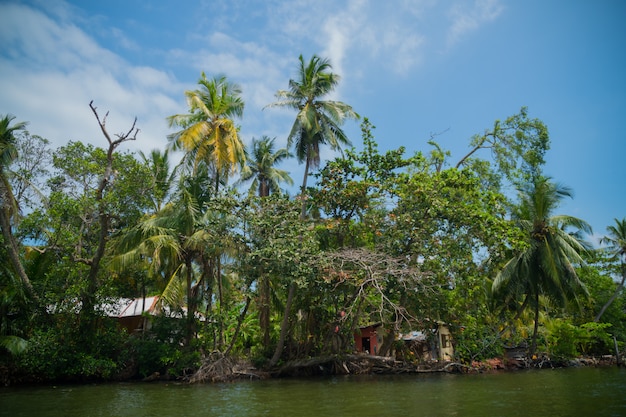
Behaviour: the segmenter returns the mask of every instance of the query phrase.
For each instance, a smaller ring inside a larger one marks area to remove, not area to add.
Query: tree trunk
[[[392,345],[395,340],[395,332],[392,326],[386,333],[382,344],[380,348],[376,354],[379,356],[388,356],[389,353],[391,349]]]
[[[613,302],[617,297],[624,287],[626,280],[626,264],[622,263],[621,267],[622,273],[622,278],[615,291],[607,302],[603,306],[600,311],[594,319],[594,322],[598,322],[607,309]]]
[[[269,366],[271,368],[275,366],[278,362],[282,354],[287,333],[289,325],[289,317],[291,308],[295,294],[296,288],[295,282],[292,282],[289,287],[288,295],[285,307],[278,344],[277,345],[273,356],[270,361]]]
[[[243,320],[244,320],[251,301],[251,297],[246,297],[246,302],[245,306],[238,319],[237,326],[234,333],[231,341],[228,347],[224,353],[224,356],[228,356],[235,344],[239,334]]]
[[[270,290],[271,292],[269,276],[262,271],[259,283],[259,323],[263,337],[263,346],[267,348],[270,343]]]
[[[538,330],[539,314],[539,298],[538,294],[536,294],[535,299],[535,309],[534,326],[531,347],[529,352],[529,356],[532,358],[535,353],[536,353],[537,345]]]
[[[218,308],[219,321],[218,319],[219,337],[219,346],[221,350],[224,344],[224,329],[223,331],[224,324],[224,317],[223,313],[224,309],[223,302],[223,289],[221,271],[221,257],[218,253],[216,261],[216,278],[218,286],[218,299],[219,303]]]
[[[15,240],[15,239],[11,231],[10,216],[6,207],[2,207],[0,210],[0,226],[4,240],[5,246],[9,255],[10,260],[13,266],[28,294],[34,301],[38,303],[39,299],[19,258],[19,254]]]
[[[186,266],[186,281],[187,303],[187,315],[186,344],[189,345],[194,336],[195,332],[195,302],[193,293],[192,288],[192,269],[190,261],[186,260],[185,262]]]
[[[89,105],[100,127],[101,131],[107,140],[109,145],[107,152],[107,163],[96,192],[96,202],[98,206],[98,213],[100,230],[99,231],[98,244],[95,253],[91,259],[82,259],[81,253],[76,253],[76,257],[80,259],[89,266],[87,289],[81,296],[83,304],[81,310],[81,315],[84,315],[86,319],[83,325],[91,330],[95,330],[95,313],[94,309],[96,301],[96,292],[98,288],[98,276],[101,261],[104,256],[109,234],[109,229],[110,219],[104,199],[104,194],[110,183],[113,172],[112,164],[116,148],[124,142],[130,140],[135,140],[138,131],[135,127],[137,119],[135,119],[131,127],[127,133],[118,135],[116,140],[113,140],[106,129],[106,118],[108,114],[101,120],[95,108],[92,100]]]
[[[303,181],[301,189],[301,193],[300,197],[302,201],[301,216],[302,220],[306,218],[306,191],[308,176],[310,165],[310,158],[311,160],[310,149],[308,154],[307,152],[307,159],[306,159],[304,175]]]

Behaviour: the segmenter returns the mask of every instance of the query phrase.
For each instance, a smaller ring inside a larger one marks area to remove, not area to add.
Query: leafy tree
[[[242,254],[241,263],[242,272],[257,279],[266,275],[270,278],[270,285],[275,295],[275,299],[282,303],[283,309],[279,338],[268,366],[273,367],[281,358],[293,322],[292,311],[296,301],[297,289],[306,289],[317,276],[319,265],[317,261],[318,247],[313,231],[309,224],[300,220],[298,207],[299,203],[279,194],[275,194],[265,198],[256,198],[251,201],[243,227],[248,250]]]
[[[325,249],[344,246],[344,244],[357,247],[372,242],[371,234],[377,230],[382,219],[378,219],[390,196],[387,189],[392,181],[404,167],[410,164],[410,160],[404,157],[405,150],[403,147],[380,154],[372,133],[373,126],[366,117],[361,125],[363,144],[363,149],[358,153],[355,148],[348,149],[345,154],[330,161],[316,175],[316,187],[309,190],[312,198],[312,205],[327,219],[322,229],[318,229]],[[346,242],[348,236],[350,241]]]
[[[182,130],[169,136],[171,148],[175,150],[183,149],[195,168],[202,162],[214,168],[215,190],[218,190],[220,182],[224,180],[241,165],[245,162],[244,146],[240,138],[233,118],[243,116],[244,103],[241,97],[241,90],[238,85],[230,83],[224,76],[208,79],[203,71],[198,83],[201,88],[185,92],[189,109],[189,114],[179,114],[168,117],[169,126],[180,126]]]
[[[320,145],[328,144],[334,150],[340,149],[340,146],[350,144],[349,140],[341,128],[344,120],[349,118],[358,119],[359,115],[353,111],[352,107],[342,102],[321,99],[332,92],[339,82],[339,75],[330,72],[332,68],[330,62],[315,55],[313,55],[307,64],[300,54],[297,79],[289,80],[289,90],[279,90],[275,95],[280,100],[268,106],[288,107],[297,110],[297,115],[288,137],[288,148],[295,144],[295,152],[299,162],[305,162],[305,169],[301,191],[303,199],[306,190],[307,180],[310,169],[319,165],[320,161]],[[302,217],[305,215],[306,205],[303,200]]]
[[[615,225],[607,226],[608,236],[602,237],[601,242],[607,245],[607,249],[613,256],[615,261],[619,260],[621,276],[621,280],[617,286],[613,294],[600,310],[594,319],[595,322],[598,322],[606,310],[614,301],[622,290],[626,279],[626,218],[621,220],[615,219]]]
[[[51,162],[51,153],[48,140],[37,135],[32,135],[26,131],[22,131],[17,134],[17,140],[16,145],[18,152],[18,157],[11,167],[11,176],[10,181],[16,199],[21,208],[27,207],[31,209],[35,209],[45,202],[45,197],[42,191],[46,180],[49,176],[49,170]]]
[[[293,181],[287,172],[274,166],[291,155],[285,147],[274,151],[274,139],[264,136],[259,140],[253,138],[252,145],[252,158],[247,158],[247,163],[242,171],[240,181],[244,182],[253,179],[250,191],[258,189],[258,197],[266,197],[273,193],[281,193],[279,182],[285,182],[291,185]],[[263,341],[266,347],[270,342],[270,278],[268,274],[261,273],[258,279],[259,293],[258,305],[259,307],[259,323],[263,336]]]
[[[534,310],[534,327],[530,352],[531,356],[536,351],[540,308],[540,297],[544,296],[559,304],[563,304],[568,300],[576,300],[580,294],[586,294],[586,289],[574,269],[574,265],[582,265],[584,261],[581,255],[588,247],[580,237],[580,232],[591,233],[591,228],[586,222],[571,216],[552,214],[564,197],[571,197],[571,191],[567,188],[553,183],[547,178],[539,176],[524,188],[520,190],[520,200],[518,208],[513,214],[513,220],[525,235],[525,247],[518,249],[498,273],[493,282],[493,293],[517,300],[523,296],[523,301],[518,310],[518,315],[529,306]],[[568,233],[569,226],[578,229],[573,233]]]
[[[489,149],[500,173],[516,186],[520,186],[539,174],[541,167],[545,164],[544,156],[550,146],[547,126],[539,119],[532,119],[528,117],[528,111],[527,107],[522,107],[519,113],[509,117],[503,121],[496,120],[492,129],[486,131],[481,135],[475,135],[470,142],[471,150],[457,162],[456,168],[469,165],[474,154],[482,149]]]
[[[91,102],[90,107],[108,144],[108,149],[97,148],[74,141],[57,150],[53,156],[53,163],[56,173],[48,182],[50,189],[49,202],[38,226],[40,231],[35,231],[42,240],[43,252],[57,252],[60,262],[56,263],[57,272],[48,274],[52,293],[64,288],[57,280],[67,279],[66,285],[76,290],[70,298],[81,300],[81,324],[86,341],[95,330],[99,290],[108,282],[101,275],[109,240],[112,234],[137,220],[146,208],[145,192],[142,179],[146,177],[146,172],[133,156],[116,152],[117,148],[127,141],[135,139],[137,132],[135,122],[127,132],[111,137],[106,128],[106,115],[102,119]]]

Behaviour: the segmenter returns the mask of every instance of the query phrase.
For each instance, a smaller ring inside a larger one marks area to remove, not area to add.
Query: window
[[[449,334],[441,334],[441,346],[442,348],[446,348],[451,347],[451,335]]]

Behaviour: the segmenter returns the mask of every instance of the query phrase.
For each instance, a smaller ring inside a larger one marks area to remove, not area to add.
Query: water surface
[[[28,416],[49,417],[134,416],[210,416],[214,417],[253,416],[349,416],[353,417],[380,416],[516,416],[552,417],[565,416],[626,416],[626,370],[614,368],[570,368],[471,375],[441,374],[390,376],[356,376],[304,379],[282,379],[207,385],[194,385],[154,383],[129,383],[75,386],[53,386],[6,388],[0,389],[0,416],[15,417]]]

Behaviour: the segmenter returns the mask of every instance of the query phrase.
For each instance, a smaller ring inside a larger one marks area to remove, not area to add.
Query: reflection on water
[[[53,417],[128,416],[213,416],[316,416],[464,416],[532,416],[536,417],[551,416],[626,416],[626,370],[614,368],[578,368],[472,375],[455,375],[353,376],[318,379],[286,379],[211,385],[202,385],[125,383],[100,385],[15,388],[0,389],[0,416],[14,417],[29,416]]]

